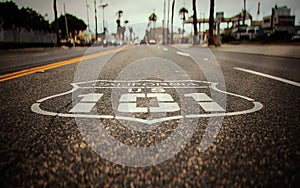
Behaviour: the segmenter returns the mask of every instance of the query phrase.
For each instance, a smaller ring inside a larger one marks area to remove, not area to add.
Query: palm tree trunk
[[[194,31],[193,44],[197,44],[198,43],[197,41],[198,39],[197,34],[198,36],[197,25],[197,19],[196,4],[196,0],[193,0],[193,25]]]
[[[243,25],[245,25],[246,13],[246,0],[244,0],[244,4],[243,15]]]
[[[98,31],[97,24],[98,20],[97,22],[97,7],[96,0],[94,0],[95,15],[95,38],[96,42],[98,38],[97,31]]]
[[[60,43],[59,32],[59,30],[58,18],[57,11],[57,3],[56,2],[58,1],[54,0],[53,2],[53,6],[55,19],[55,27],[57,38],[57,45],[56,43],[57,47]]]
[[[210,9],[209,24],[209,34],[208,45],[214,45],[213,35],[214,19],[214,0],[210,0]]]
[[[172,9],[171,24],[171,44],[173,44],[174,43],[173,38],[173,28],[174,14],[175,4],[175,0],[173,0],[172,5]]]
[[[170,35],[169,28],[169,20],[170,6],[170,0],[168,0],[168,7],[167,20],[167,38],[166,36],[167,40],[167,44],[169,44],[170,43],[169,38],[170,40],[169,33]]]

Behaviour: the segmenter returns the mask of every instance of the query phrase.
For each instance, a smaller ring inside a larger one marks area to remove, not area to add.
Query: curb
[[[253,55],[267,56],[272,57],[284,58],[295,59],[300,59],[300,57],[287,56],[281,55],[267,54],[252,52],[254,53],[250,52],[237,51],[233,51],[221,49],[215,48],[217,49],[213,49],[211,50],[223,52],[236,53],[246,54]]]

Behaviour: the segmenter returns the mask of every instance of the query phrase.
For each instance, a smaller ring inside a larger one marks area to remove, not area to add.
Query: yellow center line
[[[37,67],[32,68],[19,71],[3,75],[0,75],[0,82],[2,82],[13,79],[38,72],[44,72],[44,71],[62,66],[71,64],[79,62],[83,60],[86,60],[94,58],[101,56],[107,55],[108,54],[117,52],[128,49],[133,48],[133,46],[127,46],[118,49],[108,50],[109,51],[104,51],[97,53],[80,57],[75,58],[67,60],[54,63]]]

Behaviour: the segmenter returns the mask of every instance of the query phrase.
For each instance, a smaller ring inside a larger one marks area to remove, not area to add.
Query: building
[[[151,39],[155,39],[157,43],[162,44],[163,44],[163,40],[165,40],[165,44],[167,40],[168,35],[170,38],[170,33],[168,29],[166,28],[163,29],[162,27],[158,27],[154,28],[150,28],[150,31],[148,32],[146,32],[146,36],[145,37],[148,42]]]
[[[269,16],[265,16],[263,19],[262,27],[264,31],[265,34],[273,34],[280,38],[285,39],[289,36],[295,33],[295,16],[291,14],[291,9],[286,6],[279,7],[278,8],[276,4],[275,6],[272,10],[272,14]]]

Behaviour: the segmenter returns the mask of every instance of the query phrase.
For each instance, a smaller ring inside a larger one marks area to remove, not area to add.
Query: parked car
[[[117,42],[116,38],[112,35],[107,35],[104,40],[103,42],[103,46],[105,47],[110,46],[117,46]]]
[[[300,30],[299,30],[297,31],[296,32],[292,37],[291,40],[294,41],[300,41]]]
[[[149,44],[154,45],[156,44],[156,41],[154,39],[150,39],[149,42]]]
[[[120,45],[121,46],[125,44],[125,41],[121,39],[117,39],[117,45]]]
[[[141,40],[140,43],[140,45],[147,44],[146,41],[147,40]]]

